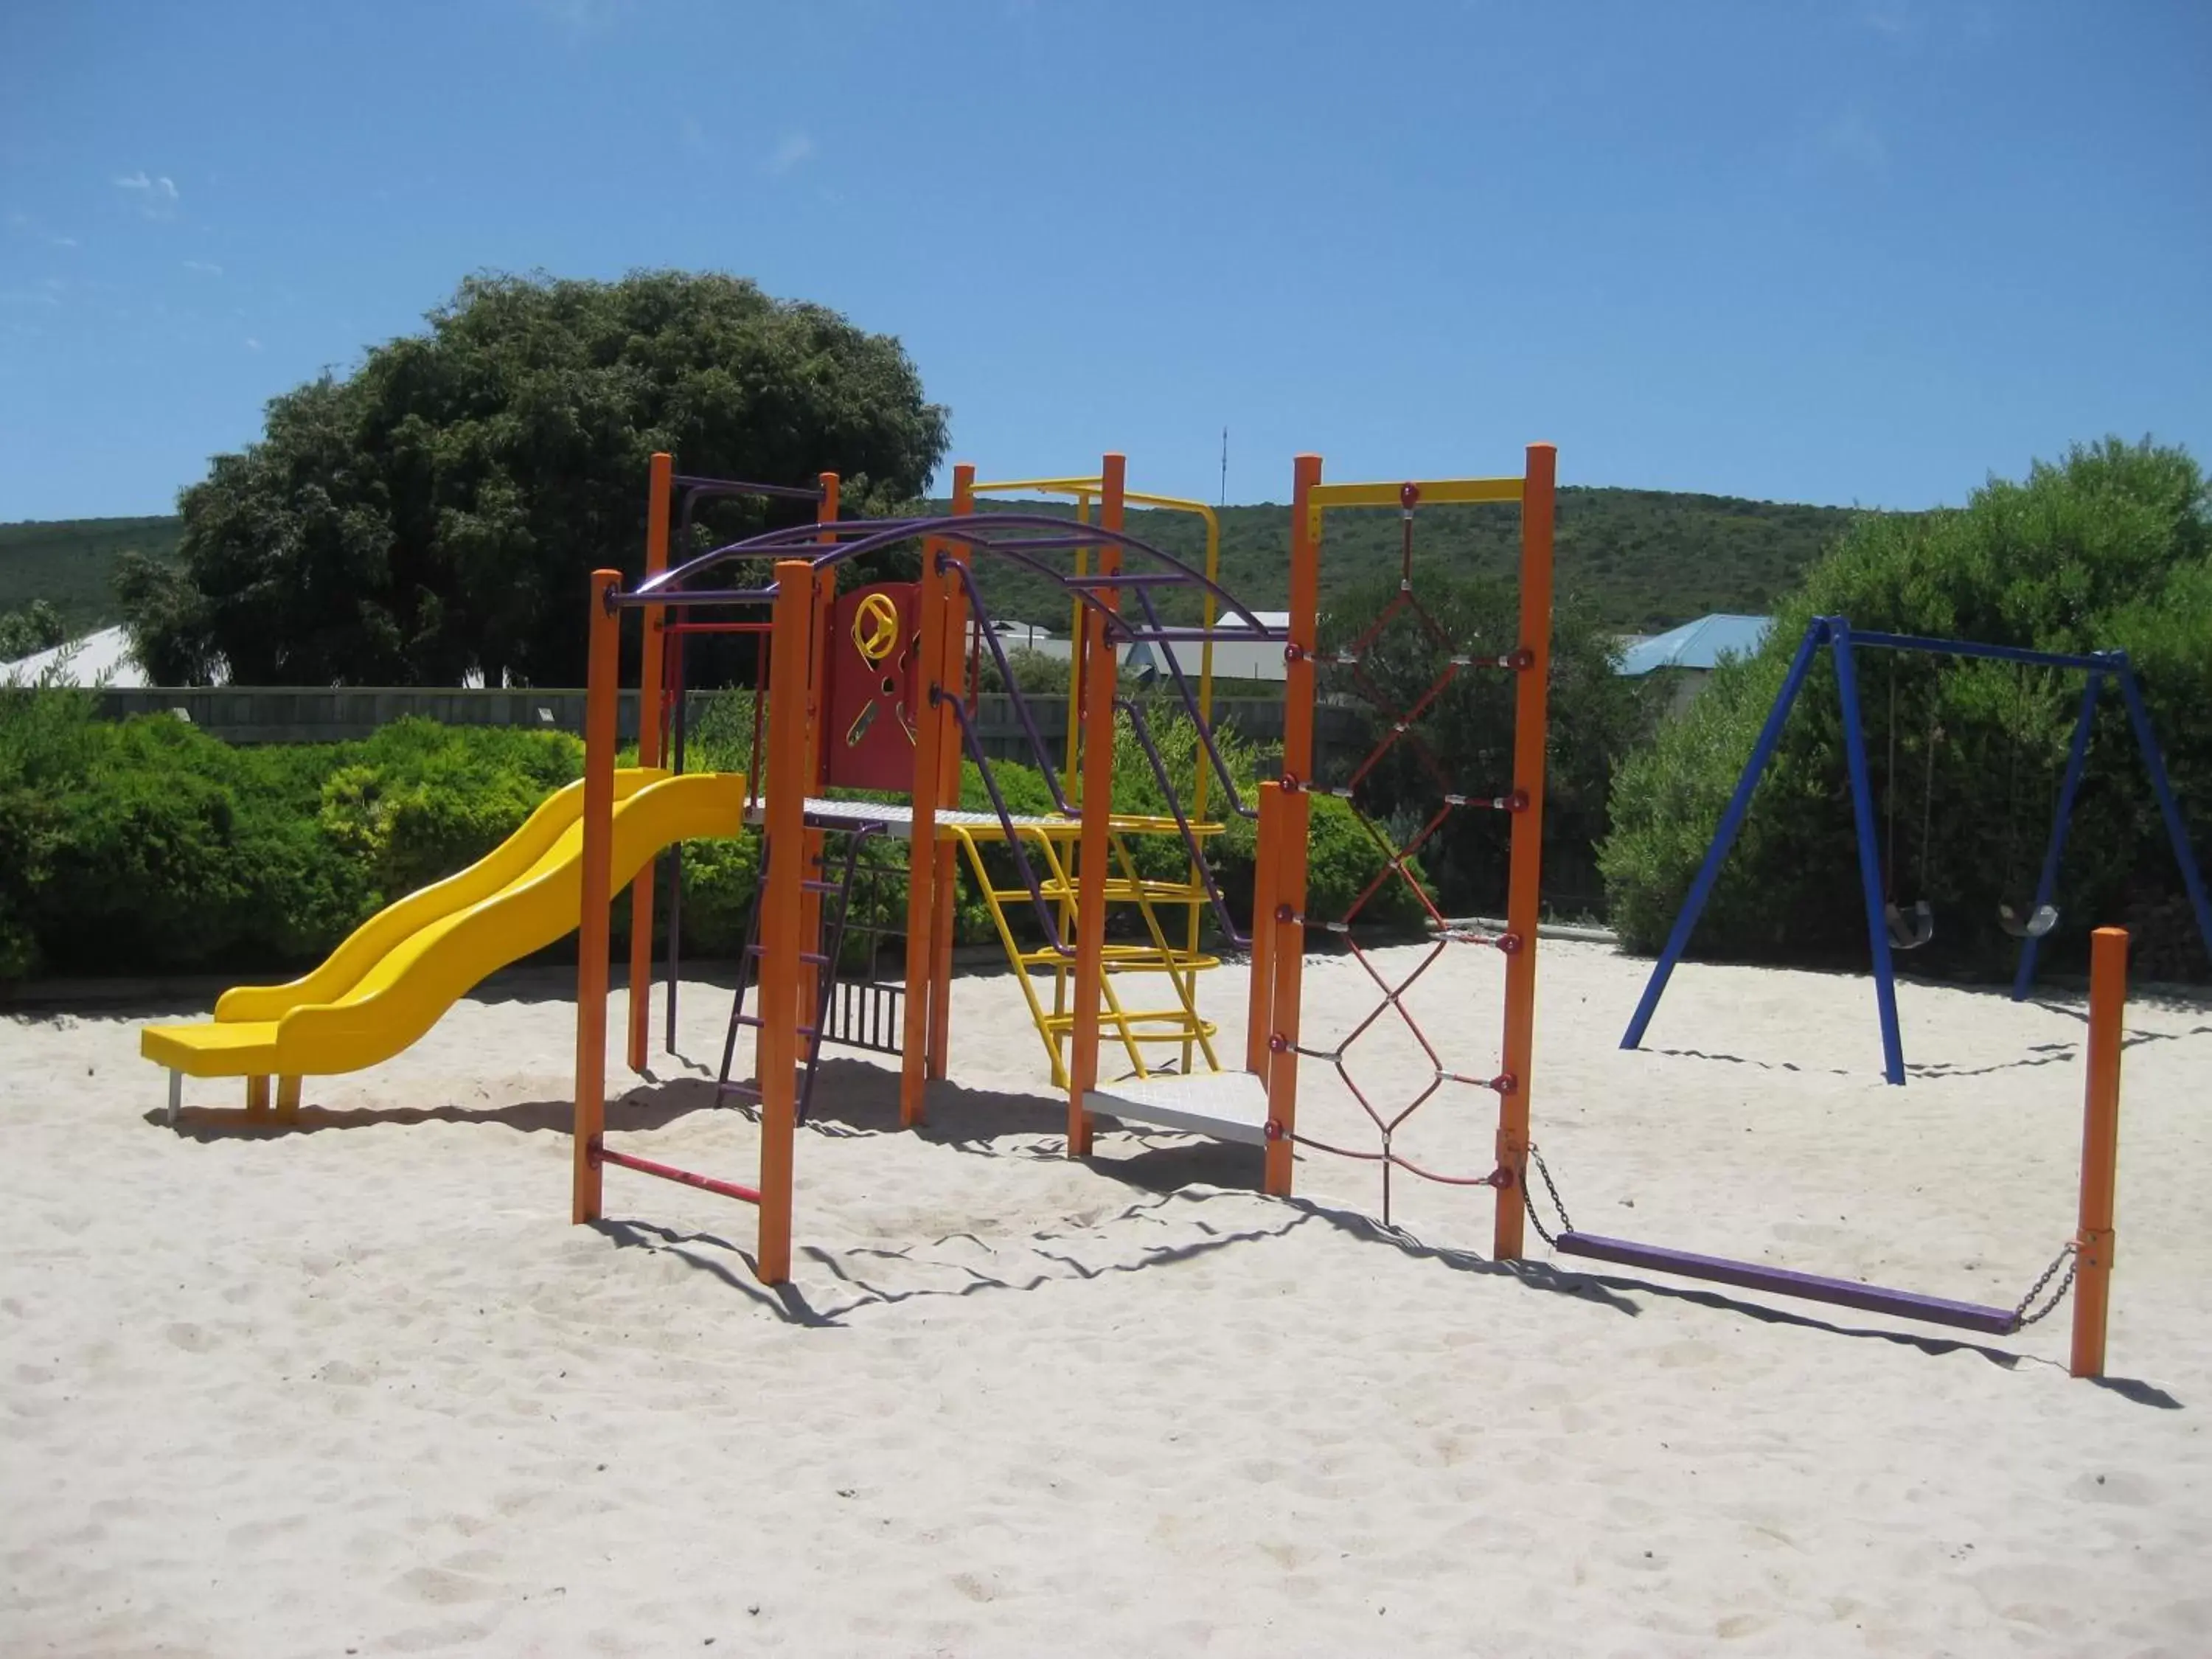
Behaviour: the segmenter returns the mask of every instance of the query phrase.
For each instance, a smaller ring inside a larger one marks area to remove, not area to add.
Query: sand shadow
[[[868,1258],[889,1263],[909,1263],[917,1249],[933,1248],[962,1237],[982,1244],[974,1234],[950,1233],[920,1246],[857,1248],[838,1255],[816,1246],[801,1246],[795,1254],[801,1261],[817,1267],[836,1282],[837,1292],[810,1294],[796,1283],[765,1287],[753,1275],[758,1261],[753,1253],[714,1232],[689,1231],[636,1220],[604,1220],[592,1224],[618,1246],[667,1254],[714,1279],[750,1303],[795,1325],[815,1328],[841,1328],[855,1312],[908,1302],[1035,1291],[1048,1285],[1097,1279],[1171,1267],[1231,1249],[1283,1237],[1313,1218],[1297,1213],[1285,1218],[1279,1225],[1221,1230],[1201,1219],[1194,1224],[1205,1237],[1146,1250],[1133,1260],[1090,1265],[1067,1253],[1035,1247],[1034,1255],[1054,1268],[1018,1277],[996,1275],[967,1263],[925,1263],[935,1271],[958,1273],[957,1285],[898,1287],[878,1283],[861,1264]],[[1164,1200],[1134,1205],[1091,1228],[1148,1219]]]
[[[176,1133],[202,1142],[236,1139],[257,1139],[429,1122],[499,1125],[524,1133],[571,1133],[574,1102],[561,1098],[478,1107],[448,1104],[433,1106],[338,1109],[303,1103],[294,1120],[248,1115],[245,1109],[185,1105],[175,1127]],[[635,1086],[605,1103],[608,1130],[655,1130],[696,1112],[718,1110],[715,1085],[710,1077],[684,1077]],[[143,1114],[146,1122],[167,1127],[166,1112],[157,1109]]]
[[[1529,1288],[1575,1297],[1633,1318],[1645,1311],[1630,1292],[1685,1302],[1767,1323],[1816,1330],[1839,1337],[1883,1342],[1909,1347],[1934,1358],[1965,1351],[2009,1371],[2030,1365],[2064,1370],[2057,1362],[1964,1339],[1839,1323],[1828,1318],[1741,1298],[1703,1286],[1686,1287],[1530,1259],[1502,1262],[1470,1251],[1428,1244],[1409,1231],[1356,1212],[1338,1210],[1295,1199],[1288,1201],[1362,1241],[1384,1243],[1414,1259],[1434,1262],[1450,1270],[1513,1279]],[[2094,1380],[2096,1385],[2132,1402],[2163,1410],[2185,1410],[2184,1403],[2167,1390],[2140,1379],[2106,1376]]]

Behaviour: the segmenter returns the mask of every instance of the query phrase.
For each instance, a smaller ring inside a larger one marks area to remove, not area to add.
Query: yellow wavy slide
[[[548,797],[505,842],[471,867],[399,900],[362,924],[319,969],[288,985],[232,988],[219,999],[213,1022],[144,1028],[141,1055],[171,1070],[173,1102],[177,1073],[202,1077],[331,1075],[372,1066],[402,1051],[426,1033],[452,1004],[495,969],[552,944],[580,924],[582,785],[580,781]],[[611,892],[618,893],[659,849],[679,841],[733,835],[742,824],[746,781],[740,774],[673,775],[660,769],[626,769],[616,773]]]

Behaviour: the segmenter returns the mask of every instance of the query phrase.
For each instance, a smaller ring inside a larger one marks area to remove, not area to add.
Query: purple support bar
[[[735,480],[725,480],[674,474],[670,480],[673,487],[704,495],[763,497],[820,501],[823,494],[818,487],[787,486]]]
[[[1133,733],[1150,765],[1176,822],[1194,868],[1197,871],[1228,940],[1237,948],[1249,947],[1251,939],[1238,933],[1200,843],[1182,806],[1140,707],[1133,700],[1117,699],[1116,706],[1129,714]]]
[[[939,559],[939,574],[949,572],[957,578],[967,597],[970,616],[979,636],[994,659],[1035,759],[1058,810],[1063,816],[1076,816],[1067,799],[1024,695],[1021,692],[1000,641],[990,624],[969,566],[946,556]],[[978,751],[976,757],[979,767],[988,769],[988,760]]]
[[[1571,1231],[1559,1234],[1554,1247],[1560,1253],[1798,1298],[2001,1336],[2011,1335],[2019,1327],[2014,1311],[1767,1266],[1693,1254]]]

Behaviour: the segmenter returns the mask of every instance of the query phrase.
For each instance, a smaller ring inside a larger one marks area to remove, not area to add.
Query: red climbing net
[[[1406,1000],[1415,986],[1454,945],[1476,945],[1513,955],[1523,944],[1514,933],[1489,933],[1445,917],[1414,871],[1414,860],[1457,813],[1468,811],[1519,812],[1528,803],[1519,793],[1474,795],[1455,788],[1421,724],[1435,714],[1448,689],[1470,670],[1525,671],[1533,659],[1525,648],[1489,656],[1463,650],[1415,592],[1413,580],[1417,484],[1407,483],[1401,488],[1401,560],[1398,591],[1376,617],[1341,647],[1320,654],[1318,665],[1343,669],[1352,689],[1379,718],[1380,738],[1340,783],[1309,787],[1342,799],[1383,857],[1384,866],[1336,919],[1301,917],[1304,927],[1338,937],[1372,982],[1381,999],[1330,1048],[1296,1044],[1295,1054],[1329,1064],[1377,1133],[1376,1150],[1349,1148],[1297,1133],[1292,1139],[1312,1150],[1381,1165],[1383,1220],[1390,1220],[1392,1171],[1399,1168],[1429,1182],[1462,1187],[1498,1186],[1498,1172],[1460,1176],[1426,1167],[1395,1150],[1395,1139],[1416,1114],[1450,1087],[1508,1092],[1514,1080],[1501,1073],[1480,1075],[1449,1066]],[[1350,1051],[1383,1021],[1395,1018],[1425,1056],[1431,1074],[1407,1099],[1382,1099],[1353,1075]],[[1429,931],[1428,946],[1395,981],[1354,930],[1395,882],[1403,884],[1424,915]],[[1362,789],[1388,757],[1401,750],[1432,787],[1436,805],[1401,846],[1362,801]],[[1395,629],[1436,668],[1421,690],[1409,700],[1388,690],[1376,671],[1375,654]]]

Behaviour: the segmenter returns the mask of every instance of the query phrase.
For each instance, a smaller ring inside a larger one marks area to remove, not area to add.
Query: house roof
[[[1631,646],[1623,653],[1619,672],[1631,677],[1663,668],[1711,670],[1723,655],[1747,656],[1756,653],[1773,623],[1771,617],[1715,613],[1705,617]]]
[[[127,629],[118,625],[0,666],[0,684],[13,679],[21,684],[33,684],[45,672],[66,659],[59,672],[59,684],[88,687],[100,683],[125,689],[146,686],[146,676],[131,653]]]

